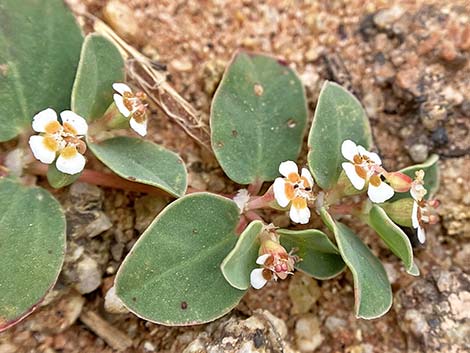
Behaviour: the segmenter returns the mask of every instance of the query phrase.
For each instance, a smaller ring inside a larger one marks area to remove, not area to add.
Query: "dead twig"
[[[121,331],[99,316],[99,315],[92,311],[85,311],[81,313],[79,318],[86,326],[98,336],[104,340],[110,347],[118,351],[123,351],[133,346],[133,342],[131,338]]]
[[[210,136],[209,127],[203,122],[199,113],[167,83],[165,75],[154,68],[150,59],[145,56],[128,44],[115,33],[109,26],[99,19],[91,15],[86,15],[94,21],[94,30],[111,40],[117,46],[126,62],[127,66],[127,71],[130,77],[135,80],[153,102],[162,109],[164,113],[179,125],[186,133],[203,147],[210,151]]]

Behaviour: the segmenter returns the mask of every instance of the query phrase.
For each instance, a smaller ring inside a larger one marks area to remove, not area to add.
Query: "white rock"
[[[74,287],[82,294],[86,294],[92,292],[100,286],[102,278],[102,275],[97,263],[93,258],[86,256],[78,263],[77,267],[78,281]]]
[[[128,311],[121,300],[116,294],[115,286],[112,286],[107,292],[105,296],[104,309],[110,313],[117,314],[127,313]],[[151,343],[149,342],[145,342],[149,344]],[[145,349],[145,345],[144,343],[144,347]]]
[[[311,314],[307,314],[299,319],[296,323],[295,327],[296,343],[300,351],[305,352],[313,352],[320,346],[324,339],[324,337],[320,331],[320,323],[317,317]]]

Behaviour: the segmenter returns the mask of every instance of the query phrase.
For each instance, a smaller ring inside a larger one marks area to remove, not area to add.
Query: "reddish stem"
[[[120,177],[115,174],[96,171],[95,170],[85,169],[77,180],[84,182],[100,186],[129,191],[138,192],[161,196],[169,196],[166,192],[152,186],[130,181]],[[27,169],[29,173],[43,176],[47,175],[48,166],[34,161]],[[187,193],[199,192],[200,190],[188,188]]]
[[[248,186],[248,191],[250,195],[258,195],[262,187],[263,183],[263,181],[261,181],[257,180]]]
[[[250,221],[258,220],[263,221],[263,220],[256,212],[252,211],[247,211],[245,214],[246,218]]]
[[[269,204],[274,201],[274,195],[271,191],[271,189],[262,196],[257,197],[253,197],[252,200],[247,203],[246,208],[246,209],[251,210],[252,210],[269,207]]]
[[[239,235],[244,231],[248,224],[248,222],[247,218],[243,215],[242,215],[237,226],[235,231],[237,235]]]

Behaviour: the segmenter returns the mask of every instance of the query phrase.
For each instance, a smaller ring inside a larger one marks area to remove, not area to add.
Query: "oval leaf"
[[[414,273],[413,268],[414,268],[412,247],[409,239],[405,233],[389,218],[384,210],[379,205],[373,205],[369,214],[368,223],[377,233],[393,253],[403,261],[406,271],[411,274]]]
[[[137,182],[157,187],[177,197],[184,195],[187,187],[187,173],[184,163],[177,154],[151,142],[137,138],[129,137],[115,137],[98,143],[87,143],[90,149],[98,159],[118,175],[126,179]]]
[[[221,270],[225,278],[233,287],[244,291],[250,287],[250,274],[253,269],[257,267],[256,262],[258,255],[260,244],[258,236],[263,227],[263,223],[260,221],[252,221],[239,237],[235,246],[221,264]]]
[[[280,162],[287,160],[296,160],[300,150],[307,118],[306,98],[302,84],[295,72],[287,66],[284,62],[268,56],[242,52],[236,53],[226,71],[213,99],[210,118],[212,147],[221,166],[230,179],[241,184],[272,180],[279,175],[278,169]]]
[[[69,108],[71,91],[75,74],[79,59],[82,35],[72,15],[62,0],[39,1],[35,0],[2,0],[0,4],[0,124],[0,141],[4,141],[14,138],[20,133],[31,128],[32,117],[39,111],[49,107],[53,108],[58,111]]]
[[[439,158],[438,155],[434,155],[430,156],[428,160],[421,164],[415,165],[405,168],[399,171],[415,179],[415,172],[422,169],[425,173],[424,182],[424,186],[427,190],[427,194],[425,195],[425,199],[428,199],[433,196],[437,192],[439,185],[439,181],[440,179],[438,162]],[[393,197],[388,201],[390,202],[399,200],[410,196],[410,192],[405,193],[395,193]]]
[[[50,185],[54,188],[58,189],[69,185],[76,181],[81,176],[81,172],[73,175],[63,173],[58,170],[55,163],[53,163],[49,165],[47,173],[47,178]]]
[[[353,274],[355,291],[355,300],[356,316],[361,318],[368,319],[378,318],[386,313],[390,308],[392,304],[392,295],[391,286],[384,268],[379,260],[361,240],[347,227],[339,222],[334,221],[325,209],[321,209],[321,215],[323,220],[330,230],[334,233],[339,250],[346,264]]]
[[[299,256],[302,260],[295,265],[296,269],[300,270],[313,277],[321,280],[333,278],[344,270],[345,264],[341,257],[337,248],[331,241],[325,233],[315,229],[296,231],[284,229],[280,229],[277,231],[280,236],[281,244],[289,251],[296,249],[294,254]]]
[[[220,270],[220,265],[237,241],[235,230],[239,216],[239,210],[236,204],[231,200],[208,193],[200,193],[186,196],[170,204],[153,222],[137,242],[119,269],[116,280],[116,293],[128,309],[140,317],[153,322],[168,325],[187,325],[200,324],[211,321],[223,315],[235,307],[245,292],[234,288],[226,281]]]
[[[344,140],[349,139],[360,145],[364,146],[367,149],[371,146],[372,142],[371,130],[367,116],[360,102],[352,94],[342,87],[333,82],[326,81],[321,90],[308,140],[309,151],[308,156],[308,163],[314,177],[319,186],[324,189],[329,189],[335,185],[341,173],[341,163],[344,159],[341,153],[341,146]]]
[[[65,218],[58,202],[46,191],[40,188],[27,188],[7,179],[0,179],[0,290],[0,331],[4,330],[21,320],[33,311],[56,281],[63,263],[65,251]]]
[[[113,101],[113,91],[112,84],[116,82],[122,82],[124,79],[124,61],[119,51],[112,42],[100,35],[96,34],[91,34],[86,37],[82,48],[80,60],[72,92],[71,103],[72,110],[76,113],[90,121],[97,119],[103,116],[109,106]]]

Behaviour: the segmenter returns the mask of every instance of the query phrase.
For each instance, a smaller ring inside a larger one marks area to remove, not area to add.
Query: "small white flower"
[[[284,176],[284,178],[279,177],[275,179],[273,186],[274,195],[277,202],[281,207],[287,207],[290,203],[291,205],[289,214],[292,221],[296,223],[304,224],[308,223],[311,214],[307,202],[313,200],[313,188],[314,182],[310,172],[307,168],[302,168],[301,175],[299,175],[297,165],[292,161],[285,161],[280,164],[279,169],[280,174]]]
[[[358,190],[362,190],[368,183],[368,189],[367,193],[371,201],[377,203],[382,203],[394,196],[394,191],[392,187],[382,181],[380,176],[383,172],[382,163],[380,157],[375,153],[367,151],[364,147],[357,145],[352,140],[346,140],[342,143],[341,150],[343,157],[350,161],[342,163],[342,167],[344,171],[354,187]]]
[[[420,170],[415,173],[415,180],[413,180],[410,190],[410,193],[414,201],[412,211],[412,226],[416,229],[419,242],[424,243],[426,239],[424,224],[433,224],[437,222],[437,217],[433,211],[433,210],[439,206],[439,202],[436,200],[425,200],[424,197],[427,193],[427,191],[424,187],[424,170]]]
[[[57,113],[53,109],[49,108],[40,112],[33,117],[32,129],[40,134],[31,136],[29,140],[29,144],[35,158],[46,164],[52,164],[56,159],[56,166],[58,170],[64,173],[73,175],[82,171],[85,165],[86,160],[83,155],[86,150],[86,145],[81,138],[87,134],[88,129],[88,125],[85,119],[71,111],[65,111],[61,112],[60,116],[62,123],[58,121]]]
[[[132,129],[140,135],[144,137],[147,133],[147,104],[144,103],[147,98],[146,94],[142,92],[138,92],[134,94],[129,86],[123,83],[113,83],[113,89],[117,92],[113,96],[114,101],[120,113],[127,118],[130,118],[129,123]]]
[[[261,255],[257,258],[256,263],[264,267],[260,268],[257,268],[251,271],[250,276],[250,282],[252,287],[256,289],[262,288],[269,280],[286,279],[289,274],[293,274],[295,264],[298,259],[298,257],[292,255],[285,250],[280,244],[276,235],[272,234],[269,238],[263,241],[260,248]]]
[[[249,194],[247,189],[240,189],[237,193],[233,199],[233,200],[237,205],[240,211],[240,215],[241,214],[245,211],[246,206],[250,199],[250,194]]]

